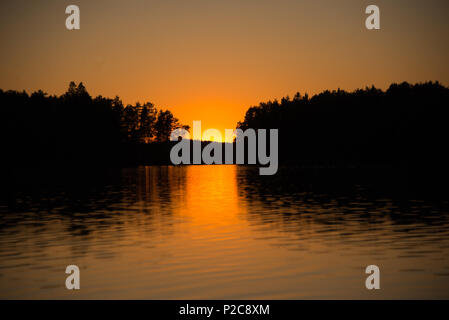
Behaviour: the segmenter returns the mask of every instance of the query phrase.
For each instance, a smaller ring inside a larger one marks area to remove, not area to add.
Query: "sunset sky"
[[[41,89],[51,94],[63,94],[71,80],[84,82],[91,95],[120,96],[125,103],[151,101],[159,108],[168,108],[185,124],[192,125],[192,120],[201,120],[204,128],[234,128],[249,106],[297,92],[313,94],[322,90],[342,88],[348,90],[373,85],[384,89],[392,82],[437,80],[449,86],[449,24],[447,20],[449,5],[447,0],[416,1],[412,0],[380,1],[341,0],[181,0],[75,1],[51,0],[31,1],[18,0],[0,2],[0,28],[2,47],[0,54],[0,88],[32,91]],[[65,28],[65,7],[71,4],[79,5],[81,12],[81,30],[70,31]],[[366,30],[365,25],[365,7],[370,4],[379,5],[381,12],[381,30]]]

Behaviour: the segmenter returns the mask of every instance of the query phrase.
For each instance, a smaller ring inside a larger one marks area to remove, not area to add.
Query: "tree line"
[[[279,160],[281,164],[291,164],[306,167],[387,167],[395,169],[417,170],[423,173],[447,172],[449,160],[446,150],[449,134],[449,89],[437,82],[411,84],[404,82],[399,84],[392,84],[385,91],[372,86],[350,92],[343,90],[324,91],[312,96],[298,92],[294,96],[261,103],[248,109],[242,121],[238,122],[237,127],[241,129],[279,129]],[[11,166],[23,165],[110,164],[124,165],[147,164],[170,164],[170,150],[174,143],[169,141],[170,131],[182,127],[188,129],[168,110],[159,110],[150,102],[125,106],[119,98],[91,97],[82,83],[71,82],[67,91],[59,96],[50,96],[40,90],[32,93],[0,90],[0,145],[2,152],[1,161]]]
[[[0,90],[0,125],[1,135],[0,139],[4,155],[2,160],[8,159],[11,165],[19,163],[30,164],[39,163],[90,162],[119,162],[124,159],[135,157],[135,149],[142,145],[166,143],[169,139],[171,131],[180,127],[188,129],[188,126],[182,125],[170,110],[157,109],[151,102],[125,106],[118,96],[112,99],[99,96],[92,98],[82,83],[70,82],[68,89],[65,93],[59,96],[49,95],[41,90],[32,93]]]
[[[310,167],[370,167],[374,166],[429,171],[447,169],[448,165],[447,147],[449,134],[449,89],[438,82],[429,82],[413,84],[404,82],[399,84],[392,84],[384,91],[373,86],[348,92],[343,90],[324,91],[311,97],[306,94],[297,93],[291,98],[287,96],[281,99],[261,103],[248,109],[243,119],[236,126],[244,130],[248,128],[279,128],[279,154],[280,162]]]

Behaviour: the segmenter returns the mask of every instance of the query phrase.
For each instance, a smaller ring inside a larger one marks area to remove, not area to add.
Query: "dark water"
[[[0,224],[0,298],[117,298],[170,299],[175,298],[238,299],[367,298],[449,298],[449,223],[448,202],[391,192],[398,189],[388,183],[381,185],[350,181],[341,176],[324,179],[302,175],[292,169],[282,168],[275,177],[259,177],[257,168],[230,166],[191,166],[187,167],[144,167],[111,171],[104,175],[94,172],[66,177],[67,169],[50,180],[43,171],[37,174],[21,173],[13,179],[15,183],[2,190]],[[81,271],[81,290],[71,292],[65,288],[65,267],[72,264],[78,265]],[[372,264],[379,266],[381,274],[381,289],[368,291],[365,287],[365,267]]]

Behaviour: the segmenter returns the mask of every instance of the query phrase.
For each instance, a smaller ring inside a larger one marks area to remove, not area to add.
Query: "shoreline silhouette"
[[[242,121],[237,124],[238,129],[279,129],[279,165],[292,165],[304,168],[387,168],[394,171],[410,171],[415,173],[447,176],[448,157],[445,150],[449,129],[447,125],[449,100],[449,89],[437,82],[411,84],[404,82],[400,84],[393,84],[385,91],[372,87],[349,92],[342,90],[324,91],[311,97],[298,93],[292,98],[263,102],[248,109]],[[1,114],[1,145],[3,152],[2,162],[5,168],[23,167],[100,166],[170,165],[170,151],[175,142],[169,141],[170,132],[177,128],[189,129],[168,110],[159,110],[150,102],[125,106],[119,98],[91,97],[82,83],[71,82],[66,93],[59,96],[49,96],[41,90],[31,93],[0,90]],[[202,141],[202,148],[212,142]],[[223,152],[226,143],[222,142]]]

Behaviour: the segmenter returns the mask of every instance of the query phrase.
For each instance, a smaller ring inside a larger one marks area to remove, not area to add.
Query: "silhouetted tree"
[[[144,146],[153,141],[167,141],[172,129],[182,126],[176,118],[168,111],[159,112],[152,103],[148,102],[142,104],[138,103],[124,107],[119,97],[112,99],[100,96],[92,98],[82,83],[77,84],[71,81],[66,92],[60,96],[50,96],[41,90],[36,91],[29,95],[25,92],[7,91],[0,90],[0,119],[1,133],[0,142],[4,152],[3,160],[7,160],[11,166],[20,163],[58,163],[62,164],[68,161],[73,162],[109,162],[117,158],[138,158],[143,161],[142,156],[136,156],[144,151],[140,146]],[[152,157],[160,156],[153,153]]]
[[[168,110],[162,111],[164,110],[159,110],[155,124],[155,140],[159,142],[164,142],[169,140],[171,132],[176,129],[181,128],[188,130],[190,126],[184,126],[180,124],[178,119],[174,117],[172,113]]]
[[[282,98],[280,104],[276,100],[249,107],[243,120],[237,124],[238,128],[245,129],[274,128],[279,129],[280,158],[282,162],[310,166],[386,166],[396,168],[419,168],[429,170],[436,168],[447,168],[448,158],[444,147],[447,143],[449,128],[447,124],[449,112],[449,89],[436,82],[429,82],[412,85],[405,82],[400,84],[392,84],[385,92],[373,86],[349,92],[340,89],[332,91],[326,90],[310,98],[306,95],[295,94],[293,100]]]

